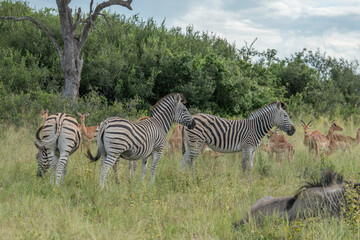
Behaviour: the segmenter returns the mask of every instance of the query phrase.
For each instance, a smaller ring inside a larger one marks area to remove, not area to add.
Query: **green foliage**
[[[304,50],[284,59],[278,59],[276,49],[271,49],[261,52],[256,50],[253,46],[236,49],[235,45],[227,42],[227,40],[206,32],[199,33],[190,25],[184,31],[177,27],[166,29],[164,22],[158,25],[153,19],[143,20],[136,16],[128,18],[122,15],[104,11],[94,24],[102,32],[93,31],[83,50],[84,63],[80,88],[80,96],[85,96],[95,90],[107,105],[114,103],[124,103],[136,98],[139,103],[138,107],[145,111],[161,98],[171,92],[182,92],[187,99],[188,107],[223,116],[246,116],[250,112],[272,101],[281,100],[289,104],[290,113],[297,115],[300,111],[317,115],[328,114],[332,116],[341,115],[347,117],[359,114],[360,96],[360,86],[359,65],[357,61],[349,62],[345,60],[328,57],[319,51]],[[3,90],[10,94],[25,94],[36,91],[53,92],[61,92],[64,82],[58,54],[50,40],[30,22],[0,21],[0,80]],[[32,9],[23,1],[0,1],[0,16],[30,16],[47,25],[59,43],[62,43],[59,18],[56,10],[48,8],[37,10]]]
[[[360,215],[360,193],[359,195],[360,190],[359,186],[356,186],[356,187],[351,184],[350,184],[346,186],[345,195],[345,203],[342,209],[342,212],[344,216],[345,220],[346,224],[347,223],[354,234],[358,232],[359,231]]]
[[[263,156],[263,153],[259,152],[258,157],[257,155],[257,160],[258,164],[256,166],[256,170],[261,177],[264,178],[269,177],[271,173],[271,167],[272,167],[271,163],[268,159]]]
[[[39,60],[34,56],[28,52],[23,57],[19,51],[13,51],[10,49],[0,48],[0,81],[7,92],[16,94],[22,92],[27,92],[39,90],[43,87],[45,82],[50,78],[49,73],[50,75],[48,68],[39,67]]]
[[[107,118],[113,116],[135,119],[142,115],[146,115],[144,111],[138,110],[143,102],[138,98],[131,99],[125,104],[115,101],[109,105],[105,98],[94,91],[92,91],[75,102],[70,99],[64,98],[60,93],[50,93],[42,91],[29,91],[27,94],[22,92],[18,94],[9,93],[0,82],[0,112],[2,113],[0,116],[0,123],[13,124],[17,126],[27,125],[28,127],[37,126],[39,122],[39,114],[42,109],[49,109],[49,114],[60,112],[64,112],[72,115],[78,118],[76,111],[84,113],[89,112],[90,116],[87,119],[87,124],[92,125],[96,125]]]

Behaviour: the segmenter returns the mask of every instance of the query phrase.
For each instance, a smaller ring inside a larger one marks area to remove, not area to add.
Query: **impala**
[[[295,152],[293,144],[292,144],[287,140],[285,136],[279,133],[278,129],[277,128],[274,132],[270,131],[269,132],[270,135],[269,140],[269,152],[272,158],[274,152],[276,155],[276,160],[279,161],[281,155],[286,157],[288,161],[293,160],[293,157]]]
[[[86,127],[85,124],[85,117],[89,115],[89,113],[83,114],[77,112],[81,119],[80,129],[83,137],[87,142],[87,149],[88,151],[90,147],[90,143],[93,138],[94,138],[94,134],[97,128],[97,126],[90,126]],[[82,150],[82,145],[81,147],[81,152]]]
[[[40,118],[43,118],[44,120],[44,124],[47,119],[48,117],[48,113],[49,111],[47,108],[46,110],[42,109],[40,113]]]
[[[313,119],[306,124],[303,120],[303,115],[301,120],[304,130],[304,138],[303,143],[307,148],[309,145],[309,141],[311,136],[314,135],[323,135],[320,131],[316,130],[315,130],[311,132],[310,129],[312,126],[311,122],[312,123],[314,119],[314,117],[311,118]]]
[[[315,156],[314,160],[316,160],[319,154],[320,150],[322,150],[325,152],[325,156],[329,156],[331,154],[339,148],[338,144],[334,137],[334,132],[337,131],[343,131],[343,128],[336,124],[335,119],[331,124],[327,136],[315,134],[310,137],[309,142],[309,151],[315,151]]]
[[[341,134],[334,134],[334,141],[336,141],[340,149],[345,150],[351,147],[351,146],[358,145],[360,141],[360,127],[357,131],[357,134],[355,138],[353,138],[353,137]]]

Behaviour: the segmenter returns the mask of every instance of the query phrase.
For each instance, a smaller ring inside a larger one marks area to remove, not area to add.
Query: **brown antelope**
[[[40,113],[40,118],[43,118],[44,121],[43,122],[44,124],[47,119],[48,118],[48,114],[49,110],[47,108],[46,110],[42,109]]]
[[[82,114],[78,112],[76,113],[80,116],[81,120],[80,129],[84,140],[85,139],[87,142],[87,149],[88,151],[90,147],[90,143],[93,138],[94,138],[94,134],[97,128],[97,126],[90,126],[86,127],[85,124],[85,117],[89,115],[89,113],[83,114]],[[81,152],[82,150],[82,144],[81,147]]]
[[[323,135],[320,131],[316,130],[315,130],[311,132],[310,129],[312,126],[311,122],[312,123],[314,119],[314,117],[311,118],[313,119],[306,124],[303,120],[303,116],[301,120],[304,130],[304,138],[303,143],[307,148],[309,145],[309,140],[312,135]]]
[[[289,163],[293,158],[295,152],[293,144],[292,144],[287,140],[285,136],[279,133],[279,132],[277,128],[273,133],[270,129],[269,134],[270,134],[269,141],[269,152],[272,158],[274,152],[276,155],[276,160],[280,162],[280,157],[281,155],[286,156],[286,157]]]
[[[169,143],[169,147],[171,154],[180,149],[182,149],[183,154],[185,151],[185,145],[183,144],[185,139],[184,138],[183,127],[180,125],[176,125],[168,142]],[[212,158],[216,158],[220,156],[220,154],[211,150],[205,143],[201,150],[201,153],[202,155],[207,154],[208,156]]]
[[[343,131],[343,128],[336,124],[335,119],[331,124],[327,135],[325,136],[316,134],[311,136],[309,140],[309,151],[315,151],[315,156],[314,160],[316,160],[319,154],[320,150],[322,150],[325,152],[325,156],[329,156],[331,154],[339,148],[339,146],[337,142],[334,138],[334,132],[337,131]]]
[[[345,135],[341,134],[334,134],[334,139],[337,143],[339,147],[343,150],[345,150],[351,147],[352,146],[358,145],[360,141],[360,127],[357,131],[357,133],[356,138],[353,138],[350,136]]]
[[[168,142],[169,144],[169,146],[170,152],[174,152],[179,149],[181,149],[183,138],[182,130],[183,130],[181,125],[176,125]]]

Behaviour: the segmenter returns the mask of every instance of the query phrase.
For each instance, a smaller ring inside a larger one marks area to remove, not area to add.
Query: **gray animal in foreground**
[[[321,174],[320,180],[312,180],[300,188],[294,196],[282,197],[272,197],[270,196],[264,197],[257,201],[250,209],[250,215],[248,214],[238,222],[234,223],[234,227],[238,227],[247,222],[249,222],[250,218],[258,222],[262,220],[267,216],[272,216],[291,221],[298,219],[322,215],[323,216],[339,216],[343,207],[346,207],[346,200],[345,198],[346,186],[358,189],[359,183],[353,183],[343,180],[342,174],[335,173],[332,171],[326,171]]]

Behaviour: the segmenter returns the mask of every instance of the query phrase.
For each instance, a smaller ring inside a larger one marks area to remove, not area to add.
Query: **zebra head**
[[[274,124],[280,129],[285,132],[290,136],[294,134],[296,130],[290,118],[286,112],[285,109],[286,109],[286,105],[284,103],[277,101],[276,103],[276,107],[274,119]]]
[[[175,117],[174,121],[183,125],[189,128],[189,129],[193,129],[195,126],[195,122],[192,117],[188,110],[182,102],[182,96],[179,94],[177,94],[175,100],[176,98],[175,108],[174,106]]]
[[[50,162],[49,162],[47,149],[44,147],[39,146],[37,142],[35,140],[35,146],[37,147],[38,151],[38,152],[36,155],[37,163],[38,161],[37,177],[43,177],[43,176],[49,168],[50,166]]]

